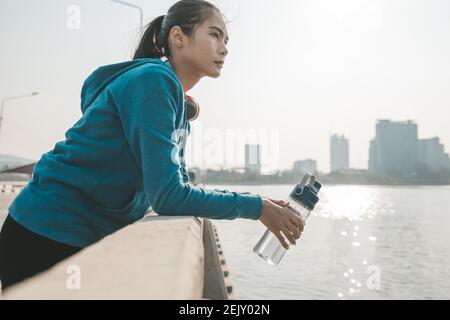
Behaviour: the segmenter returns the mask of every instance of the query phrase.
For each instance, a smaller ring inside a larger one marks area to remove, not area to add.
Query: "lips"
[[[220,66],[223,67],[224,63],[224,61],[215,61],[215,65],[216,64]]]

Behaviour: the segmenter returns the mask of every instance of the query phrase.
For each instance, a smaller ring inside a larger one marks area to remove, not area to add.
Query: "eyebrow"
[[[222,36],[224,36],[224,31],[220,28],[216,26],[211,26],[208,28],[213,29],[214,29],[218,31],[221,35]],[[229,37],[227,37],[226,40],[229,41]]]

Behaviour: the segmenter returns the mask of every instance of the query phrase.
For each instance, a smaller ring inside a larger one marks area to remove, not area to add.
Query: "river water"
[[[258,221],[240,219],[229,221],[214,220],[229,268],[236,298],[241,299],[450,299],[450,186],[367,186],[336,185],[323,187],[320,193],[320,201],[308,220],[303,233],[297,244],[288,251],[278,266],[270,266],[251,251],[265,230],[264,225]],[[248,191],[276,199],[286,199],[292,185],[267,185],[263,186],[212,186],[208,187],[244,192]]]

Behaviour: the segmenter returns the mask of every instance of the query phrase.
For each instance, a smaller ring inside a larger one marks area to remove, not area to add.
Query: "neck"
[[[171,65],[182,85],[184,92],[188,92],[190,90],[200,81],[201,77],[201,76],[197,74],[194,70],[184,63],[185,64],[181,63],[175,59],[169,59]]]

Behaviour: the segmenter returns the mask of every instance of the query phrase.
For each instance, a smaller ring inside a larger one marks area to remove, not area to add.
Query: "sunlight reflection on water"
[[[447,234],[450,234],[450,187],[391,187],[369,186],[324,186],[320,195],[320,201],[308,220],[303,234],[296,247],[290,248],[278,267],[270,267],[251,251],[265,229],[261,223],[250,220],[224,221],[214,221],[218,228],[235,287],[236,297],[244,299],[385,299],[450,298],[450,247]],[[279,199],[285,199],[292,186],[227,186],[223,188],[242,192],[247,191]]]

